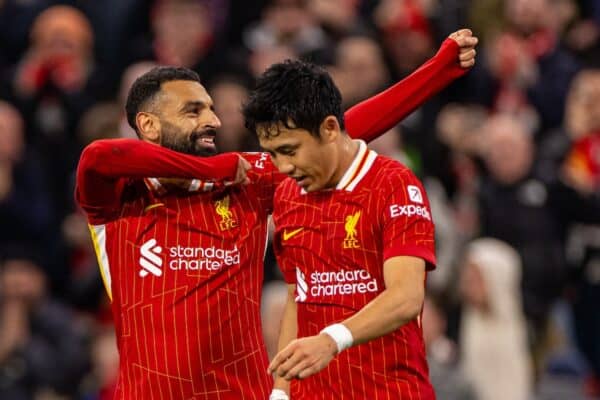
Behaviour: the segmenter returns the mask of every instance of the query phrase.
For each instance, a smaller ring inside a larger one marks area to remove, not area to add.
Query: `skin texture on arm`
[[[424,298],[425,270],[425,261],[419,258],[408,256],[397,256],[386,260],[384,264],[384,277],[386,289],[357,313],[341,323],[349,329],[354,339],[353,345],[364,343],[389,333],[418,317],[421,311]],[[329,335],[323,333],[318,335],[293,340],[282,350],[276,355],[269,366],[269,372],[284,379],[289,380],[296,378],[302,379],[314,374],[325,368],[337,353],[337,345]]]
[[[284,348],[297,337],[297,311],[295,299],[295,284],[290,284],[288,287],[288,296],[281,324],[278,346],[278,351],[280,351]],[[283,390],[289,394],[289,381],[279,376],[275,376],[274,388]]]

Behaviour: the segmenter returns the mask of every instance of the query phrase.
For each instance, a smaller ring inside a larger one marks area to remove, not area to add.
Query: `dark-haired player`
[[[247,127],[257,133],[261,145],[270,155],[279,172],[289,177],[278,185],[275,195],[273,216],[276,228],[274,244],[278,262],[289,285],[289,294],[281,329],[279,349],[268,370],[277,374],[272,398],[287,399],[288,381],[292,380],[291,399],[435,399],[430,383],[420,322],[426,272],[435,267],[434,230],[429,203],[422,185],[410,170],[396,161],[382,157],[369,150],[363,141],[353,139],[345,133],[340,93],[327,72],[314,65],[298,61],[272,65],[261,77],[243,110]],[[469,30],[461,32],[473,39]]]

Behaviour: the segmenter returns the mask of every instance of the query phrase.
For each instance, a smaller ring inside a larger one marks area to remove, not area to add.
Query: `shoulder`
[[[387,157],[378,155],[373,165],[373,174],[372,181],[376,183],[382,194],[391,194],[402,188],[406,188],[409,186],[416,186],[422,190],[422,184],[413,171],[403,164],[397,161]]]

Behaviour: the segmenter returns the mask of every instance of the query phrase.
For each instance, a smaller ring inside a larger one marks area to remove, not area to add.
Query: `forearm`
[[[82,153],[79,165],[78,173],[101,176],[107,178],[135,178],[158,177],[193,178],[220,180],[228,179],[232,180],[235,176],[239,156],[233,152],[211,157],[202,157],[185,154],[173,151],[161,146],[134,139],[106,139],[96,141],[86,147]]]
[[[364,343],[394,331],[418,317],[421,311],[424,293],[424,288],[408,295],[395,291],[385,290],[357,313],[341,323],[348,328],[352,334],[353,340],[353,345]]]
[[[458,59],[459,46],[453,39],[446,39],[437,54],[413,73],[390,88],[350,108],[344,115],[346,130],[351,137],[371,141],[389,130],[396,125],[413,111],[447,86],[453,81],[466,73],[469,69],[461,68]]]
[[[383,262],[385,290],[367,304],[359,311],[351,317],[341,322],[342,332],[346,331],[343,347],[364,343],[389,333],[417,318],[422,309],[425,291],[425,260],[420,258],[411,256],[394,256]]]
[[[292,341],[297,338],[297,308],[293,291],[288,295],[288,299],[284,311],[281,323],[280,333],[278,343],[278,352],[285,348]],[[284,390],[285,392],[289,392],[289,381],[279,376],[275,376],[274,388]]]

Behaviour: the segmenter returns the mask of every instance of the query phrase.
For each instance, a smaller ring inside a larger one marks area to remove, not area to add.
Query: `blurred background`
[[[255,79],[268,65],[289,58],[302,58],[327,66],[341,90],[346,108],[409,74],[433,54],[448,33],[467,26],[481,39],[475,68],[372,145],[381,154],[398,159],[414,170],[426,185],[436,225],[438,268],[429,276],[423,323],[432,380],[441,400],[600,399],[600,0],[234,0],[0,0],[0,400],[43,399],[111,399],[118,362],[111,316],[84,216],[73,202],[74,173],[81,149],[96,138],[136,137],[125,121],[124,104],[128,89],[136,77],[157,65],[179,65],[197,70],[212,97],[223,124],[217,138],[221,151],[257,150],[255,139],[245,130],[239,109]],[[265,262],[264,331],[270,355],[274,354],[286,289],[270,251]]]

